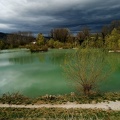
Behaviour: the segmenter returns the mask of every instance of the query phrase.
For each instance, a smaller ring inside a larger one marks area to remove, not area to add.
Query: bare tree
[[[108,51],[97,49],[92,49],[87,48],[83,49],[80,49],[72,55],[68,56],[67,57],[65,61],[66,61],[63,67],[65,73],[70,83],[70,84],[74,85],[74,86],[79,92],[83,92],[86,95],[90,95],[91,91],[96,89],[99,82],[106,79],[111,73],[114,69],[114,67],[111,61],[112,60],[108,54]]]
[[[21,45],[25,45],[31,42],[35,39],[33,36],[32,32],[23,32],[19,31],[19,32],[12,33],[7,35],[6,44],[7,44],[12,47],[17,47]]]
[[[84,42],[85,38],[85,36],[83,32],[81,31],[82,32],[78,32],[76,38],[80,45]]]
[[[57,29],[52,29],[51,32],[51,37],[55,40],[59,40],[61,42],[66,42],[67,38],[69,35],[70,34],[69,29],[65,28],[55,28]]]
[[[84,27],[83,29],[82,27],[82,31],[78,32],[76,38],[80,45],[83,45],[81,44],[87,40],[90,40],[90,29],[88,27]]]

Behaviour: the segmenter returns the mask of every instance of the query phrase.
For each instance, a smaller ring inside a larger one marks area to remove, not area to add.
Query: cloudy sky
[[[120,0],[0,0],[0,32],[5,32],[26,31],[31,31],[35,33],[41,32],[45,34],[46,34],[53,28],[58,28],[62,27],[64,28],[68,28],[73,32],[75,33],[80,30],[83,26],[87,26],[91,28],[92,31],[98,31],[104,25],[108,24],[113,20],[119,20],[120,18]]]

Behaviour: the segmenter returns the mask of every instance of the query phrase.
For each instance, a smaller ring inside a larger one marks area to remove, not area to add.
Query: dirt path
[[[73,108],[77,108],[90,109],[88,108],[92,109],[96,109],[99,108],[97,109],[101,108],[99,109],[110,110],[108,109],[115,110],[120,110],[120,101],[112,102],[111,100],[108,104],[108,102],[93,104],[83,104],[69,103],[69,102],[66,104],[62,104],[54,105],[48,104],[34,105],[14,105],[4,104],[0,104],[0,107],[5,107],[20,108],[40,108],[44,107],[49,108],[67,108],[65,109]]]

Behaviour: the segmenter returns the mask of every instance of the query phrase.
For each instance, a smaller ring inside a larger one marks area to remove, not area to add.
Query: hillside
[[[0,32],[0,39],[3,39],[1,40],[5,39],[8,34],[9,33],[6,33]]]

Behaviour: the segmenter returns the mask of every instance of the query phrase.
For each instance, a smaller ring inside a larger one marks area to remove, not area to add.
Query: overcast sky
[[[96,31],[100,29],[103,25],[108,24],[113,20],[119,20],[120,18],[120,0],[0,0],[0,32],[5,32],[26,31],[31,31],[35,33],[41,32],[45,34],[49,33],[52,28],[58,28],[62,27],[64,28],[68,28],[75,33],[80,30],[83,26],[88,26],[90,27],[92,31]]]

